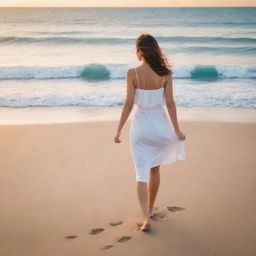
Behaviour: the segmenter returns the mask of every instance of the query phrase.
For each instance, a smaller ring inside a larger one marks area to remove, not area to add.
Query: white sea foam
[[[93,79],[98,80],[121,79],[126,77],[126,72],[130,66],[123,64],[118,65],[116,64],[110,65],[92,64],[86,65],[70,66],[48,67],[0,67],[0,80],[11,79],[55,79],[76,78]],[[256,78],[256,66],[222,66],[200,65],[189,65],[185,66],[175,66],[173,69],[173,77],[181,79],[183,78],[188,79],[213,78],[217,79],[222,78]],[[83,72],[87,70],[88,68],[93,74],[93,76],[83,75]],[[109,76],[103,76],[103,72],[109,73]]]

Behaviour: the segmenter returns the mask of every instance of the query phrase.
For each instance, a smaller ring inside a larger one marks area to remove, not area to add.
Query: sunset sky
[[[226,6],[252,6],[256,7],[256,0],[0,0],[0,7],[49,7],[110,7],[203,7]]]

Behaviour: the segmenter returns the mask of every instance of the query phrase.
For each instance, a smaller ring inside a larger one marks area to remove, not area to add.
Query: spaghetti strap
[[[138,85],[139,90],[140,89],[138,77],[137,70],[135,67],[136,76]]]
[[[165,76],[163,76],[163,82],[161,88],[163,87],[165,80]]]

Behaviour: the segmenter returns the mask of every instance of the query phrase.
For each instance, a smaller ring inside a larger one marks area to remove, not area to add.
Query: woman
[[[127,89],[126,100],[122,112],[118,128],[114,140],[116,143],[120,143],[121,131],[133,108],[134,102],[137,107],[130,126],[129,135],[131,150],[136,171],[137,193],[143,214],[144,221],[140,228],[143,232],[151,229],[150,218],[152,216],[153,208],[160,182],[160,165],[169,163],[185,159],[184,142],[185,138],[185,134],[180,130],[177,119],[176,106],[173,97],[172,72],[167,66],[169,65],[167,57],[164,56],[155,38],[148,34],[144,33],[136,39],[136,52],[138,60],[143,62],[138,68],[128,70],[126,75]]]

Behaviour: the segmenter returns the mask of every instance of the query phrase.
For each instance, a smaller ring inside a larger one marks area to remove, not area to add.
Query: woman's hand
[[[121,143],[120,137],[121,135],[121,131],[117,132],[115,137],[114,138],[114,142],[117,143]]]
[[[179,140],[185,140],[186,139],[185,135],[182,131],[178,130],[175,130],[176,135],[178,136]]]

